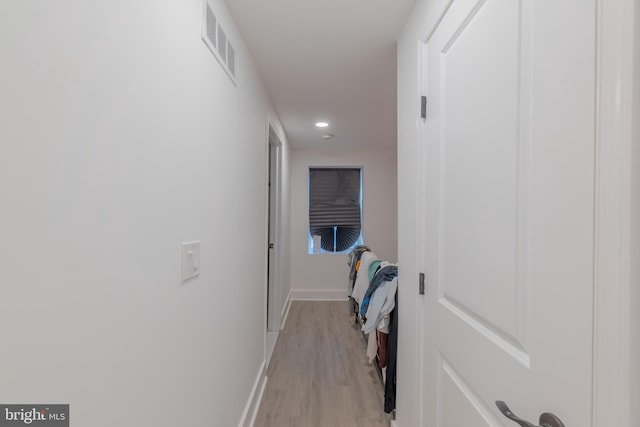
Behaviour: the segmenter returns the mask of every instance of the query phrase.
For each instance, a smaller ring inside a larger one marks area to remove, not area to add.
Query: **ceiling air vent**
[[[216,58],[231,80],[235,85],[236,67],[236,51],[229,41],[227,35],[220,24],[220,21],[216,15],[214,6],[211,1],[205,1],[205,9],[203,14],[202,37],[204,42]]]

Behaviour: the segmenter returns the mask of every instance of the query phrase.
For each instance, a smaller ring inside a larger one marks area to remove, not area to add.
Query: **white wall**
[[[379,258],[395,262],[397,257],[396,150],[344,150],[336,148],[314,150],[302,149],[291,149],[291,156],[291,275],[292,298],[305,299],[346,299],[348,271],[346,254],[308,254],[308,167],[335,166],[363,167],[363,230],[364,244],[368,245]]]
[[[233,85],[200,38],[202,4],[201,0],[143,0],[88,2],[79,0],[35,1],[6,0],[0,4],[0,56],[2,63],[0,85],[0,270],[0,403],[70,403],[72,425],[97,427],[128,426],[233,426],[239,423],[264,359],[265,311],[266,186],[267,118],[271,110],[245,46],[224,9],[220,17],[237,50],[238,86]],[[201,240],[201,276],[182,286],[180,282],[180,242]]]

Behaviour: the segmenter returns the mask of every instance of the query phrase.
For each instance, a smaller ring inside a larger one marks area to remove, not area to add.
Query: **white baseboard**
[[[257,377],[239,423],[238,422],[238,427],[252,427],[255,421],[260,405],[266,384],[267,380],[266,373],[266,363],[263,361]]]
[[[281,330],[284,329],[286,322],[290,309],[292,300],[292,296],[291,291],[290,291],[285,304],[282,311],[281,316],[282,319]]]
[[[348,300],[347,289],[319,290],[311,290],[291,289],[291,300],[310,301],[344,301]]]
[[[266,369],[268,370],[270,363],[279,335],[280,331],[267,331],[266,338]]]

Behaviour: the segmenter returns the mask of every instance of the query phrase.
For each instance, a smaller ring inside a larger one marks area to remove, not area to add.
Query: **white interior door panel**
[[[568,425],[589,425],[591,413],[594,194],[595,2],[579,0],[559,3],[545,0],[453,0],[426,44],[427,139],[424,144],[423,163],[425,169],[423,227],[423,265],[429,286],[424,302],[424,425],[450,427],[515,425],[496,410],[494,401],[503,400],[535,424],[540,412],[554,412]]]

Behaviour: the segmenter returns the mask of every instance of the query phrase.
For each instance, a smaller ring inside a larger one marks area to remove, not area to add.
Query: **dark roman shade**
[[[321,235],[321,249],[332,252],[341,252],[347,250],[358,240],[361,230],[361,168],[309,168],[309,226],[311,235]]]

